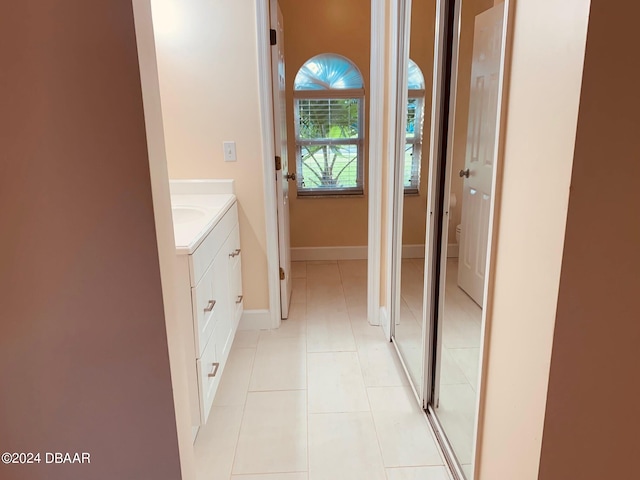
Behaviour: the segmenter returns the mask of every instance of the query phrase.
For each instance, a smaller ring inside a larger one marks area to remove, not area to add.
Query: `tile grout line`
[[[386,469],[378,430],[373,413],[367,385],[364,381],[364,373],[362,369],[362,363],[360,360],[360,353],[356,343],[356,353],[358,364],[362,378],[368,405],[369,405],[369,416],[373,425],[376,438],[376,443],[378,447],[378,452],[380,456],[381,465],[384,478],[388,480],[388,477]],[[344,296],[344,279],[342,275],[342,271],[338,263],[342,290]],[[355,342],[355,336],[353,330],[353,325],[351,321],[351,317],[349,315],[349,322],[351,331],[354,338],[354,344]],[[346,296],[345,301],[346,303]]]
[[[231,480],[234,474],[233,471],[237,454],[239,439],[245,419],[246,409],[248,398],[250,391],[251,378],[253,377],[254,368],[259,344],[260,340],[260,335],[258,335],[258,339],[256,343],[255,350],[251,364],[251,371],[249,377],[249,382],[247,385],[247,391],[245,392],[243,405],[242,406],[242,416],[239,428],[236,437],[232,461],[231,464],[231,469],[229,475],[229,479]]]
[[[306,418],[307,462],[307,480],[311,480],[310,457],[310,437],[309,414],[309,363],[308,340],[308,325],[307,321],[308,311],[309,289],[309,285],[307,273],[308,273],[308,265],[305,261],[305,300],[304,309],[305,327],[304,331],[305,353],[305,369],[306,391]]]
[[[241,478],[242,477],[267,477],[285,475],[309,473],[306,471],[297,470],[293,471],[272,472],[266,473],[252,473],[232,474],[231,477]]]

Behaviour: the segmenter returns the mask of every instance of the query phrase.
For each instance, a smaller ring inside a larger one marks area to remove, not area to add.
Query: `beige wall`
[[[481,394],[480,428],[476,468],[481,480],[508,479],[535,480],[538,476],[552,341],[553,337],[576,128],[589,5],[589,0],[570,0],[560,3],[553,0],[524,0],[518,2],[513,23],[512,62],[509,75],[507,117],[503,132],[502,173],[497,199],[498,219],[492,263],[492,282],[486,309],[487,325]]]
[[[152,0],[154,19],[169,176],[173,178],[230,178],[235,180],[239,206],[239,216],[243,254],[243,280],[246,309],[268,309],[268,296],[265,217],[263,179],[263,158],[259,103],[255,1],[219,0],[212,2],[186,0],[178,2],[170,0]],[[237,162],[223,162],[223,141],[235,141],[237,146]]]
[[[302,3],[298,0],[280,0],[280,5],[284,16],[288,138],[289,142],[288,158],[290,171],[294,171],[296,163],[293,94],[293,82],[300,67],[310,58],[321,53],[335,53],[345,56],[354,62],[362,74],[365,85],[364,147],[365,151],[365,196],[354,198],[296,198],[296,185],[291,183],[290,211],[291,217],[291,247],[334,246],[358,246],[367,245],[367,204],[368,136],[368,91],[370,71],[370,29],[371,5],[369,0],[326,0]]]
[[[90,452],[90,465],[0,465],[0,478],[68,480],[92,478],[148,478],[172,480],[181,478],[151,185],[132,5],[130,1],[96,0],[69,0],[65,2],[41,1],[3,3],[0,9],[0,57],[4,60],[0,85],[0,221],[3,226],[0,236],[0,363],[3,367],[0,431],[3,452]]]
[[[640,40],[636,20],[640,14],[640,7],[632,4],[616,9],[606,2],[592,0],[570,199],[552,356],[539,480],[633,478],[638,477],[636,463],[639,445],[640,412],[637,407],[640,394],[638,351],[640,340],[640,315],[638,311],[638,295],[640,288],[640,223],[638,216],[640,192],[636,182],[640,176],[640,96],[637,91],[640,78],[640,59],[630,51]]]

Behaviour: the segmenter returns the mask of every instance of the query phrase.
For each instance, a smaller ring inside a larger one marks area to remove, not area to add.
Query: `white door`
[[[276,187],[278,222],[279,258],[280,271],[281,315],[282,319],[288,318],[289,307],[292,290],[292,283],[290,279],[291,264],[290,255],[290,233],[289,190],[288,183],[289,179],[287,155],[287,135],[286,112],[284,39],[283,16],[277,1],[271,0],[270,5],[270,14],[272,33],[272,40],[274,30],[276,43],[271,49],[274,119],[275,155],[280,162],[276,161]]]
[[[502,3],[476,16],[475,22],[468,123],[465,162],[465,169],[459,172],[464,179],[462,210],[461,235],[458,272],[458,284],[472,299],[482,307],[485,278],[491,198],[493,191],[493,173],[496,153],[496,139],[498,103],[498,85],[503,52],[501,47],[504,20],[504,4]]]

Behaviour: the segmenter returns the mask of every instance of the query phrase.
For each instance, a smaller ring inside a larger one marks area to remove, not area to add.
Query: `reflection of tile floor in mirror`
[[[421,389],[422,379],[422,336],[424,259],[403,259],[401,267],[400,321],[395,325],[395,334],[396,342],[401,353],[406,367],[410,374],[416,389]]]
[[[294,289],[290,316],[277,331],[239,331],[235,339],[208,424],[201,429],[195,444],[198,480],[413,480],[450,480],[423,413],[417,405],[392,345],[384,339],[381,328],[369,326],[366,319],[366,261],[298,262],[293,264]]]
[[[436,411],[459,460],[466,471],[470,471],[478,373],[478,367],[481,327],[481,308],[457,286],[457,274],[458,262],[456,258],[450,258],[447,262],[444,323],[443,328],[443,345],[441,363],[440,402]],[[401,313],[401,322],[396,327],[396,338],[408,369],[414,379],[421,377],[422,360],[421,356],[422,342],[422,293],[424,273],[424,259],[404,259],[402,264]]]

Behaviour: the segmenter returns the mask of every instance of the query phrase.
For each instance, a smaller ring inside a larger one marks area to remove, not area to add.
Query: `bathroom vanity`
[[[177,274],[178,310],[187,357],[189,390],[194,434],[199,426],[206,424],[243,309],[243,301],[241,271],[241,252],[238,222],[238,209],[232,180],[186,180],[170,182],[175,239],[178,258]]]

